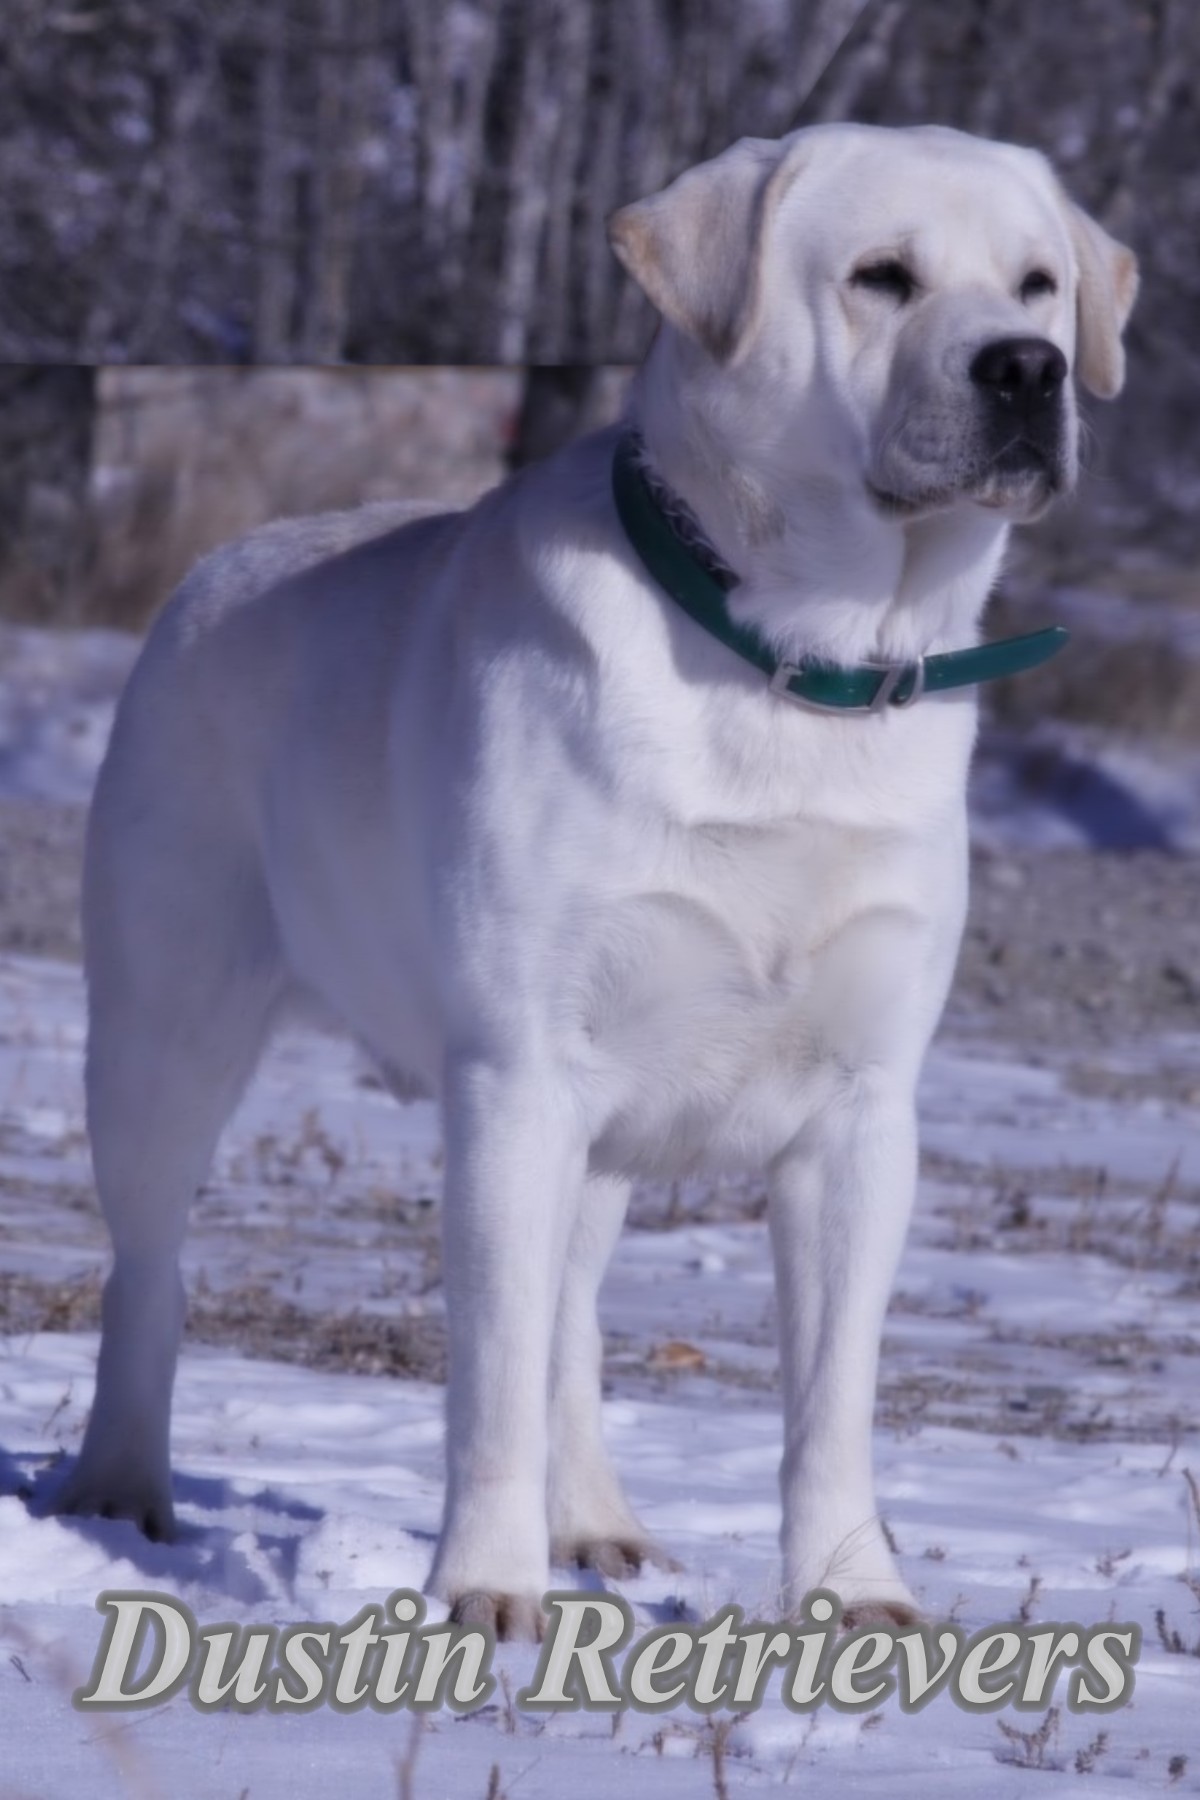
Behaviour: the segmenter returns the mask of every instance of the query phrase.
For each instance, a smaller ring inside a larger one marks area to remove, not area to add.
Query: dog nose
[[[983,346],[970,365],[969,373],[972,381],[1004,405],[1029,411],[1055,399],[1067,375],[1067,361],[1057,346],[1045,339],[1036,337],[1012,337],[994,340]]]

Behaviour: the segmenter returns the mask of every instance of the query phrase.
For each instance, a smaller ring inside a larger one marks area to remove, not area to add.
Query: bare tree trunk
[[[95,370],[81,367],[17,368],[0,368],[0,580],[7,614],[45,622],[64,619],[76,605],[89,550],[86,522],[96,398]]]
[[[369,49],[378,34],[378,9],[374,0],[321,0],[319,14],[321,37],[316,53],[317,105],[316,142],[312,180],[311,298],[300,348],[304,360],[312,362],[338,361],[342,356],[348,328],[350,275],[357,243],[358,206],[362,184],[362,143],[369,113],[364,48],[351,48],[345,43],[353,29],[358,45]]]
[[[877,82],[886,71],[895,37],[905,15],[910,0],[864,0],[844,34],[840,37],[836,51],[809,86],[796,123],[825,123],[843,120],[853,113],[857,96]]]
[[[551,366],[532,365],[526,369],[520,410],[507,458],[508,466],[514,470],[545,458],[580,434],[587,426],[589,412],[597,392],[601,370],[589,365],[568,364]]]
[[[416,296],[427,323],[435,352],[468,361],[455,346],[461,338],[458,328],[470,259],[470,233],[487,164],[486,107],[500,41],[500,12],[509,0],[461,0],[447,7],[444,0],[406,0],[404,11],[413,68],[413,90],[417,108],[416,143],[423,273],[427,292]]]
[[[202,117],[215,74],[211,57],[206,54],[197,70],[173,81],[168,104],[167,141],[158,161],[158,220],[152,236],[153,246],[150,262],[150,278],[142,304],[129,332],[129,359],[135,361],[152,359],[154,345],[161,340],[172,304],[179,299],[173,280],[188,220],[194,210],[195,128]]]
[[[556,153],[562,105],[560,85],[562,0],[524,0],[523,62],[517,108],[517,129],[509,161],[505,229],[498,289],[496,360],[506,363],[522,362],[526,357],[550,192],[546,177]]]
[[[793,104],[793,122],[797,121],[806,99],[835,62],[854,31],[873,10],[888,11],[888,6],[879,7],[878,0],[818,0],[805,17],[803,31],[790,34],[789,43],[794,58],[790,73],[795,100]],[[900,0],[901,10],[908,0]]]
[[[591,148],[584,177],[576,251],[582,264],[579,338],[590,354],[599,355],[598,346],[619,344],[622,340],[616,315],[617,291],[612,272],[613,259],[605,234],[605,220],[612,207],[620,178],[623,121],[615,106],[597,105],[592,112],[588,135]],[[602,74],[616,57],[611,40],[604,45],[599,63]]]
[[[532,325],[547,359],[569,358],[572,303],[577,278],[573,255],[575,199],[580,181],[593,36],[593,8],[577,4],[567,4],[560,15],[558,71],[560,110],[557,141],[552,159],[543,176],[546,188],[546,217],[539,289]]]
[[[256,238],[253,342],[255,360],[269,363],[286,361],[290,346],[290,327],[294,298],[295,204],[288,126],[287,89],[287,19],[289,0],[261,0],[260,20],[262,43],[257,85],[256,210],[255,214]]]

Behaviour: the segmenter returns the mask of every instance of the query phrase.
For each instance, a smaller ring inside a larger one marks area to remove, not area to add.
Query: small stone
[[[998,858],[989,863],[987,870],[988,881],[994,886],[1009,891],[1014,891],[1024,888],[1027,884],[1026,874],[1018,865],[1005,859]]]

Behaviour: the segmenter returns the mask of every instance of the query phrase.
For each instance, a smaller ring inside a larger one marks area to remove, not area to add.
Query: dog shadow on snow
[[[131,1564],[143,1577],[190,1583],[246,1605],[293,1595],[302,1542],[326,1515],[324,1509],[266,1487],[254,1492],[240,1491],[227,1481],[175,1472],[172,1480],[176,1505],[207,1515],[202,1525],[180,1518],[174,1542],[151,1542],[131,1521],[57,1514],[59,1526],[103,1551],[107,1557]],[[16,1496],[35,1520],[54,1516],[54,1500],[75,1459],[61,1454],[48,1463],[44,1453],[9,1451],[0,1445],[0,1496]]]
[[[191,1584],[243,1605],[294,1598],[301,1546],[313,1527],[327,1517],[324,1509],[267,1487],[249,1494],[220,1479],[173,1472],[173,1492],[177,1507],[206,1514],[203,1525],[180,1517],[173,1542],[152,1542],[130,1521],[54,1513],[54,1499],[76,1460],[63,1452],[48,1460],[44,1452],[10,1451],[0,1444],[0,1498],[16,1497],[34,1520],[56,1517],[60,1526],[112,1559],[128,1563],[151,1582],[164,1579]],[[637,1612],[650,1626],[682,1622],[693,1618],[693,1609],[676,1593],[654,1600],[638,1599]],[[551,1586],[582,1592],[606,1593],[610,1585],[594,1570],[572,1569],[567,1577],[555,1570]],[[410,1528],[405,1535],[433,1549],[436,1533]],[[279,1520],[278,1529],[266,1528],[263,1515]]]

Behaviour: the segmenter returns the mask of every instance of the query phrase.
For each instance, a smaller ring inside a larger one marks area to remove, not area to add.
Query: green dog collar
[[[888,706],[910,707],[925,693],[971,685],[1019,673],[1047,661],[1068,642],[1068,631],[1058,626],[964,650],[927,656],[910,663],[865,663],[844,667],[816,662],[797,665],[777,659],[754,630],[740,625],[730,617],[725,596],[739,579],[710,556],[705,558],[686,542],[661,505],[645,474],[636,434],[627,431],[618,442],[612,468],[613,496],[624,531],[648,572],[691,618],[712,636],[768,676],[770,690],[801,705],[823,712],[878,713]]]

